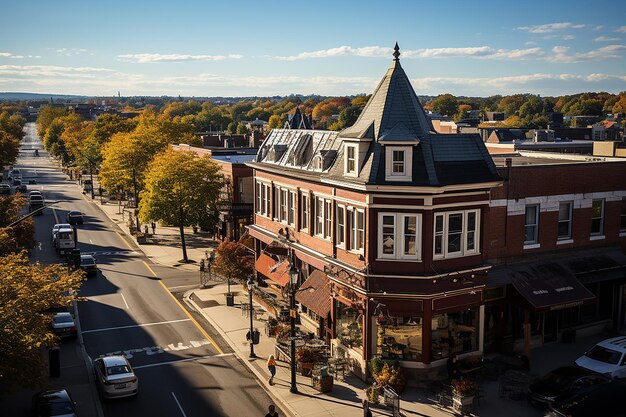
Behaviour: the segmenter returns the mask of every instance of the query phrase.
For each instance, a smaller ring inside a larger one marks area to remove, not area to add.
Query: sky
[[[400,62],[418,95],[492,96],[525,93],[554,96],[596,91],[616,93],[626,90],[626,0],[459,1],[341,0],[296,1],[178,0],[70,1],[8,0],[2,4],[0,16],[0,91],[99,96],[136,96],[267,96],[297,94],[346,95],[371,94],[391,63],[394,43],[400,44]]]

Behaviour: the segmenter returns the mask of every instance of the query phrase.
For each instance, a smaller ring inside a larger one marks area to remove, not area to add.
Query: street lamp
[[[290,359],[291,382],[290,393],[298,393],[296,382],[296,321],[295,323],[296,315],[295,305],[296,285],[297,287],[299,273],[292,260],[288,274],[290,279],[290,327],[291,325],[290,334]]]
[[[255,334],[253,324],[253,287],[255,283],[252,277],[250,277],[247,282],[248,289],[249,295],[249,305],[250,327],[249,333],[250,347],[250,353],[249,358],[255,358],[257,357],[254,351]]]

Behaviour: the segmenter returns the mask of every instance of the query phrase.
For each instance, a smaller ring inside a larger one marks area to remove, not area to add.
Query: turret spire
[[[399,51],[399,47],[397,41],[395,44],[393,56],[395,61],[399,61],[399,56],[402,54]]]

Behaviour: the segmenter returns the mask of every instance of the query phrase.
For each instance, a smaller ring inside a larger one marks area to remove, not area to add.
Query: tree
[[[236,133],[239,134],[247,134],[249,133],[249,129],[247,127],[243,122],[239,122],[237,125]]]
[[[284,125],[284,119],[282,118],[278,115],[275,114],[269,117],[268,127],[271,129],[278,128],[282,128]]]
[[[227,239],[220,244],[216,250],[216,258],[213,267],[215,272],[221,276],[226,277],[228,286],[228,294],[231,294],[230,286],[231,280],[244,281],[254,272],[254,258],[249,251],[245,249],[244,245],[238,242]]]
[[[11,393],[19,387],[33,388],[42,382],[45,364],[40,349],[53,346],[58,343],[58,339],[51,331],[49,325],[52,317],[45,312],[56,306],[66,306],[76,299],[76,292],[84,278],[84,273],[80,271],[69,273],[67,267],[63,265],[44,266],[40,264],[30,264],[25,252],[0,257],[0,394]],[[3,235],[0,231],[0,242]]]
[[[14,164],[19,154],[20,142],[17,138],[5,132],[0,130],[0,167]]]
[[[22,217],[22,211],[25,204],[25,197],[20,193],[17,194],[0,198],[0,213],[3,213],[0,217],[0,229],[4,238],[0,240],[0,255],[4,254],[13,253],[23,249],[29,250],[35,246],[36,242],[34,238],[34,226],[32,218],[27,218],[12,228],[7,226]]]
[[[46,134],[47,130],[50,125],[56,118],[61,117],[67,114],[67,110],[64,108],[49,106],[43,106],[39,111],[37,121],[37,125],[38,135],[43,138]]]
[[[455,96],[451,94],[444,94],[439,96],[430,103],[428,107],[433,111],[438,113],[444,115],[452,116],[456,114],[458,109],[458,102]]]
[[[220,167],[208,156],[200,158],[191,152],[168,150],[157,155],[149,165],[145,177],[145,188],[141,195],[139,216],[142,221],[159,220],[167,224],[179,227],[183,253],[183,262],[188,262],[184,233],[184,227],[201,224],[208,217],[207,208],[213,206],[217,203],[223,183]]]

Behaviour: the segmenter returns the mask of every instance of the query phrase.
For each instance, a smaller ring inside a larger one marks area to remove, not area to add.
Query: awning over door
[[[300,287],[301,291],[296,294],[296,300],[319,316],[325,319],[331,308],[331,299],[330,281],[325,273],[316,269]],[[306,289],[312,289],[310,291]]]
[[[595,301],[595,297],[576,277],[570,270],[558,262],[530,265],[523,268],[508,269],[512,284],[522,297],[537,311],[550,311],[577,306]]]
[[[289,275],[288,273],[290,265],[286,260],[280,262],[275,260],[269,256],[261,253],[255,264],[257,272],[268,278],[282,287],[286,286],[289,282]]]

